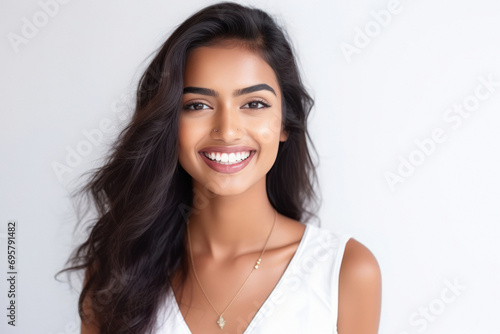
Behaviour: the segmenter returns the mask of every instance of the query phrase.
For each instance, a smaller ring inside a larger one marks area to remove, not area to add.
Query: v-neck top
[[[309,333],[320,334],[337,334],[337,327],[339,280],[340,267],[347,242],[352,236],[345,233],[336,232],[307,223],[302,238],[296,251],[278,282],[249,324],[243,334],[263,334],[276,333],[299,334]],[[171,288],[157,318],[156,334],[193,334],[184,319]]]

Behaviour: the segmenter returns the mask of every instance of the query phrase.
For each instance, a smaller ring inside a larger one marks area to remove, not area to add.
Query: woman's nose
[[[243,134],[243,125],[239,116],[238,111],[236,108],[233,110],[229,107],[221,107],[216,112],[214,124],[213,128],[211,132],[212,138],[224,141],[225,142],[230,143],[241,138]]]

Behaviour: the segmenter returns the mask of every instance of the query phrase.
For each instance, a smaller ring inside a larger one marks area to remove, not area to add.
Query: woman
[[[80,246],[70,259],[73,266],[64,270],[85,269],[86,275],[79,302],[83,333],[325,333],[377,333],[380,313],[380,271],[376,259],[366,247],[348,236],[306,224],[314,214],[307,207],[314,202],[316,175],[307,144],[308,135],[306,123],[313,101],[303,87],[291,47],[284,34],[269,15],[260,10],[226,2],[206,7],[183,22],[164,43],[140,80],[134,117],[121,134],[106,164],[95,172],[91,180],[81,191],[92,195],[99,215],[87,241]]]

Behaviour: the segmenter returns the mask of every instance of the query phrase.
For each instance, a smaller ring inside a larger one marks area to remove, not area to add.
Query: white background
[[[391,8],[390,1],[283,1],[247,1],[278,16],[292,37],[305,83],[316,102],[310,120],[310,131],[320,156],[319,172],[323,202],[319,215],[325,228],[351,233],[374,253],[382,269],[383,297],[380,333],[398,334],[435,333],[500,333],[498,320],[500,292],[499,206],[500,192],[500,113],[500,4],[493,0],[401,0],[390,18],[372,14]],[[75,219],[68,193],[80,174],[96,166],[116,132],[103,132],[106,122],[120,128],[129,115],[130,99],[147,58],[168,36],[179,23],[212,1],[72,1],[52,7],[52,16],[46,15],[40,1],[0,1],[1,122],[0,207],[0,333],[80,333],[77,314],[78,280],[74,280],[75,289],[54,279],[81,234],[72,235]],[[6,236],[8,220],[18,220],[17,241],[17,327],[7,326]],[[445,120],[450,108],[468,103],[471,113],[459,123]],[[399,174],[404,159],[412,169],[391,188],[386,178],[387,173]],[[442,129],[441,141],[422,149],[415,143],[432,141],[434,129]],[[61,176],[53,170],[54,163],[69,167]],[[10,40],[15,35],[27,39],[16,47]],[[84,133],[104,134],[92,143]],[[348,45],[358,48],[349,56],[341,51]],[[35,23],[40,26],[29,34],[23,26]],[[489,77],[496,84],[486,88],[480,81]],[[479,91],[482,101],[474,96]],[[449,285],[460,286],[450,291]]]

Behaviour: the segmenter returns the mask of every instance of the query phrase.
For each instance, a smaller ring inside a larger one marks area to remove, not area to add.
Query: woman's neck
[[[232,196],[224,196],[216,195],[210,196],[202,195],[194,200],[193,212],[189,218],[189,229],[194,253],[203,253],[209,255],[215,259],[220,259],[237,256],[249,252],[260,251],[272,228],[276,213],[276,225],[278,224],[279,216],[271,204],[267,196],[265,178],[243,193]],[[195,194],[203,194],[203,191],[196,191]]]

